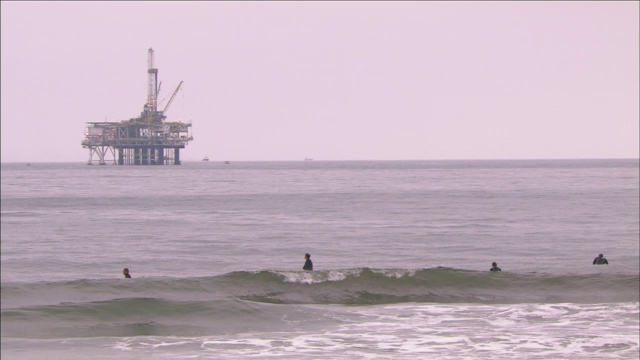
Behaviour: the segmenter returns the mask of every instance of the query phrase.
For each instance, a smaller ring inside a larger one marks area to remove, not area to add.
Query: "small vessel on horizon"
[[[202,160],[203,161],[209,161],[208,155],[207,157],[206,154]]]

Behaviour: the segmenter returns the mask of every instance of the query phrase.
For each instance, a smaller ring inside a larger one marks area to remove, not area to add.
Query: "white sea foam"
[[[141,358],[190,359],[236,359],[240,358],[285,359],[313,358],[318,359],[402,359],[433,358],[449,360],[488,358],[495,359],[582,359],[595,357],[599,359],[637,359],[639,349],[639,303],[599,304],[528,304],[506,305],[448,304],[412,304],[404,304],[351,307],[331,305],[315,305],[302,308],[324,312],[325,325],[303,324],[291,324],[291,331],[267,331],[192,337],[158,336],[142,336],[123,338],[82,338],[42,341],[14,339],[3,339],[2,357],[24,359],[24,349],[29,349],[30,355],[54,353],[64,350],[68,359],[80,359],[89,354],[96,358],[136,359]]]
[[[350,277],[359,277],[362,273],[363,269],[344,269],[342,270],[336,270],[309,272],[302,272],[298,271],[292,272],[276,272],[284,277],[284,282],[295,283],[300,283],[309,284],[325,282],[337,282],[342,281]],[[416,272],[416,269],[371,269],[372,272],[390,278],[400,278],[414,276]]]
[[[480,305],[474,304],[402,304],[382,306],[350,307],[313,305],[314,310],[324,310],[327,318],[334,318],[336,325],[321,329],[306,329],[302,326],[291,332],[255,332],[221,336],[186,338],[149,337],[128,339],[114,346],[125,356],[130,353],[161,354],[166,357],[178,359],[199,358],[216,359],[253,358],[270,359],[318,358],[337,359],[412,359],[421,358],[456,359],[476,359],[486,357],[493,359],[582,359],[595,356],[599,359],[636,359],[639,349],[639,303],[630,303],[583,305],[583,304],[557,304]]]
[[[284,277],[284,281],[290,283],[297,283],[310,284],[326,282],[337,282],[345,280],[348,277],[356,277],[360,276],[362,270],[358,269],[354,269],[350,270],[332,270],[325,272],[315,271],[317,272],[309,272],[305,271],[301,272],[276,272]]]
[[[373,272],[377,274],[381,274],[387,277],[392,278],[400,278],[408,276],[414,276],[417,270],[413,269],[383,269],[385,270],[372,269]]]

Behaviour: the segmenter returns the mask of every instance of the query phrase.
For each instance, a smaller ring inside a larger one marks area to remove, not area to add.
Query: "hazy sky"
[[[162,88],[159,99],[168,98],[182,79],[184,86],[167,113],[169,121],[192,121],[194,139],[181,153],[182,160],[198,160],[207,155],[213,160],[323,160],[639,158],[639,62],[639,1],[538,2],[336,2],[22,2],[10,1],[1,3],[1,162],[88,161],[89,152],[81,146],[87,122],[125,120],[140,115],[147,96],[147,49],[153,47]]]

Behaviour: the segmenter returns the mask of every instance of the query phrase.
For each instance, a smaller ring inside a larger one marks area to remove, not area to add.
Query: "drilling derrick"
[[[148,48],[148,62],[147,60],[148,67],[148,81],[147,102],[144,109],[146,113],[147,117],[147,124],[151,125],[153,121],[153,116],[157,110],[157,81],[158,69],[154,67],[154,52],[152,48]]]
[[[102,165],[112,161],[114,165],[151,165],[180,164],[180,152],[193,138],[190,132],[191,123],[175,122],[167,122],[165,114],[169,106],[180,89],[183,82],[181,81],[163,110],[159,112],[157,99],[160,86],[158,82],[158,69],[154,67],[154,50],[149,47],[147,62],[147,98],[139,117],[117,122],[88,122],[82,146],[89,149],[89,166],[94,163],[93,156],[98,155],[97,164]],[[113,159],[107,159],[110,155]]]

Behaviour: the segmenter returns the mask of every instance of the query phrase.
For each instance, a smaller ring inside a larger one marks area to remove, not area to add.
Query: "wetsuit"
[[[501,271],[501,268],[500,268],[496,266],[494,267],[493,267],[489,270],[492,271]]]
[[[311,260],[310,259],[306,259],[305,263],[303,267],[303,270],[313,270],[313,264]]]
[[[606,264],[608,265],[608,262],[606,258],[602,257],[596,257],[593,262],[593,265],[599,264],[597,265]]]

